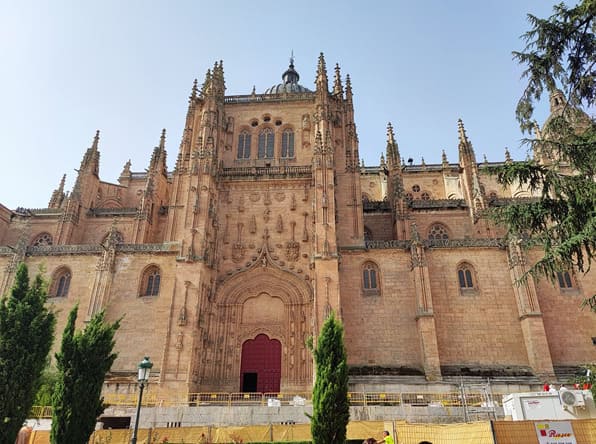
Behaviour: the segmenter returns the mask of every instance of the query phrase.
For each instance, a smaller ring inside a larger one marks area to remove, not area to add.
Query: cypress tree
[[[313,351],[316,371],[316,377],[313,389],[313,414],[311,418],[311,431],[313,444],[344,444],[346,436],[346,430],[349,420],[348,379],[347,358],[344,343],[344,331],[342,323],[332,313],[323,324],[317,346]]]
[[[55,315],[45,307],[46,295],[46,285],[38,274],[30,286],[28,270],[24,264],[20,264],[16,272],[15,281],[9,297],[4,297],[0,302],[0,444],[14,444],[17,435],[31,409],[39,380],[52,344],[55,324]]]
[[[119,320],[111,324],[105,322],[105,313],[102,311],[93,316],[83,331],[75,331],[78,305],[69,313],[68,321],[63,334],[61,350],[56,356],[58,373],[58,380],[52,400],[53,414],[50,440],[52,444],[85,444],[95,429],[96,420],[104,408],[101,390],[105,377],[117,355],[112,352],[114,345],[114,335],[119,326]]]

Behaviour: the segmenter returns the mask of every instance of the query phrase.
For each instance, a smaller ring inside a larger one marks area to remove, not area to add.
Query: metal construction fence
[[[474,406],[478,407],[495,402],[500,406],[501,396],[494,397],[486,392],[472,392],[463,394],[459,392],[429,393],[407,392],[348,392],[348,398],[351,405],[404,405],[423,406],[428,405],[451,406]],[[223,405],[231,406],[236,405],[267,405],[270,399],[278,400],[283,405],[292,405],[297,402],[309,402],[312,396],[312,392],[270,393],[224,393],[220,392],[208,393],[185,393],[164,398],[150,392],[144,394],[142,402],[143,406],[152,406],[168,407],[172,406]],[[137,402],[137,393],[116,394],[110,393],[104,395],[104,402],[111,406],[135,406]]]
[[[425,441],[435,444],[539,444],[534,421],[490,421],[450,424],[413,424],[402,421],[353,421],[348,424],[347,439],[358,442],[370,437],[381,439],[382,431],[387,430],[393,435],[397,444],[418,444]],[[295,424],[293,425],[265,425],[238,427],[219,427],[213,426],[141,429],[138,435],[138,444],[211,444],[227,443],[308,442],[311,438],[309,424]],[[596,444],[596,419],[569,421],[572,427],[576,444]],[[95,431],[88,444],[129,444],[131,436],[131,429]],[[28,444],[49,444],[49,431],[34,431]]]
[[[355,406],[384,405],[389,406],[406,405],[417,406],[472,407],[492,407],[501,404],[501,396],[489,396],[484,392],[474,393],[448,392],[442,393],[392,392],[349,392],[348,398],[351,405]],[[272,399],[278,401],[280,405],[294,405],[298,403],[309,403],[312,396],[311,392],[275,393],[231,393],[216,392],[212,393],[186,393],[165,398],[160,397],[155,393],[145,393],[141,404],[146,407],[206,406],[211,405],[217,406],[268,405]],[[137,393],[115,394],[104,394],[104,402],[107,406],[126,407],[135,407],[138,400]],[[32,418],[44,418],[51,417],[51,406],[33,406],[31,414]]]

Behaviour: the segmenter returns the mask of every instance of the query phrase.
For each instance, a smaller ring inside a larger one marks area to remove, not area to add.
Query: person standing
[[[16,439],[15,444],[27,444],[29,441],[29,439],[33,429],[26,423],[25,423],[19,431]]]
[[[376,442],[379,444],[379,443],[390,444],[395,444],[393,437],[391,436],[389,432],[385,430],[384,432],[383,430],[383,439],[379,441]]]

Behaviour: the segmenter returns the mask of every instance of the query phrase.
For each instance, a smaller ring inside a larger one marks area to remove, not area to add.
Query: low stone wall
[[[307,414],[312,414],[312,405],[271,407],[263,406],[209,406],[145,407],[141,409],[140,428],[149,428],[175,426],[179,427],[202,426],[224,426],[231,425],[240,426],[264,424],[294,424],[310,423]],[[501,407],[496,407],[494,411],[481,408],[469,408],[466,415],[462,407],[448,407],[435,405],[421,406],[404,405],[390,406],[377,406],[350,406],[350,418],[354,421],[381,421],[404,420],[415,422],[448,423],[499,418],[503,418],[503,411]],[[129,416],[134,424],[135,408],[107,408],[102,416]]]

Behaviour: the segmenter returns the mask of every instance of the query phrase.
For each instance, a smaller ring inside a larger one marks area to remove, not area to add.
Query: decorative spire
[[[282,79],[284,84],[297,84],[300,78],[299,74],[298,73],[294,68],[294,61],[293,50],[289,61],[289,66],[287,70],[282,74]]]
[[[193,82],[193,85],[191,90],[191,94],[189,98],[190,100],[191,101],[195,99],[196,99],[198,92],[198,82],[196,78],[195,78]]]
[[[388,164],[390,168],[399,168],[400,164],[400,156],[398,146],[395,140],[394,131],[391,122],[388,122],[387,127],[387,137],[386,156]]]
[[[458,132],[459,140],[460,144],[465,143],[469,143],[467,137],[462,119],[460,119],[462,118],[458,119]]]
[[[326,70],[326,63],[325,61],[323,52],[321,52],[319,56],[318,63],[318,69],[317,74],[320,75],[325,75],[325,77],[327,73]]]
[[[386,164],[385,157],[381,152],[380,161],[380,166],[384,168],[385,166],[386,168]]]
[[[97,130],[92,142],[91,146],[86,152],[81,163],[80,172],[90,167],[93,174],[97,175],[99,168],[99,152],[98,148],[100,131]]]
[[[203,96],[207,96],[210,92],[211,88],[212,78],[211,70],[209,69],[208,69],[205,76],[205,79],[202,86],[201,91],[201,95]]]
[[[340,67],[338,63],[336,63],[335,68],[335,74],[334,81],[333,94],[343,96],[343,88],[341,80]]]
[[[53,191],[50,201],[48,205],[49,208],[58,208],[60,207],[65,196],[64,192],[64,188],[65,184],[66,174],[64,174],[61,180],[57,189]]]
[[[161,134],[159,147],[161,151],[164,151],[165,149],[166,130],[166,129],[165,128],[163,129]]]
[[[328,94],[328,80],[327,76],[326,65],[323,53],[321,52],[319,56],[316,79],[315,84],[316,82],[317,91],[322,91]]]
[[[483,163],[486,165],[488,165],[487,155],[485,154],[483,154]]]
[[[82,178],[90,174],[99,177],[99,166],[100,154],[98,148],[100,131],[97,130],[91,146],[86,151],[81,162],[77,177],[70,196],[73,198],[77,199],[81,198],[81,193],[84,186],[84,180]]]
[[[350,76],[351,75],[347,74],[346,79],[346,99],[348,102],[352,102],[352,98],[353,96],[352,92],[352,88]]]
[[[507,147],[505,149],[505,159],[506,163],[511,163],[512,161],[510,154],[510,153]]]
[[[97,151],[98,149],[99,137],[100,131],[96,129],[96,133],[93,140],[91,149],[94,151]]]
[[[65,173],[62,177],[57,190],[58,191],[62,193],[64,192],[64,188],[65,184],[66,175]]]
[[[467,136],[462,119],[458,119],[459,146],[459,151],[460,161],[466,160],[475,165],[476,163],[475,153],[474,152],[473,147]]]
[[[447,156],[445,151],[443,148],[442,153],[442,167],[444,168],[448,168],[449,165]]]
[[[123,167],[123,169],[120,175],[120,179],[129,178],[131,174],[131,160],[129,159],[125,164]]]
[[[160,172],[165,175],[167,175],[166,154],[165,146],[166,134],[166,129],[164,128],[161,133],[160,139],[159,146],[155,147],[153,155],[151,161],[150,165],[150,169]]]

